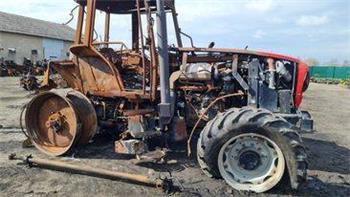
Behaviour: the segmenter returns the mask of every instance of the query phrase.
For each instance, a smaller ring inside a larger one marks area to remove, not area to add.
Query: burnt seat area
[[[106,59],[114,64],[118,70],[122,77],[123,82],[126,89],[142,89],[143,77],[143,73],[142,60],[141,55],[137,52],[127,50],[121,51],[115,51],[114,49],[105,47],[98,50]],[[146,61],[146,69],[149,64],[149,60],[147,58]],[[146,83],[150,80],[146,79]]]
[[[108,60],[118,67],[122,65],[122,57],[120,53],[119,54],[111,48],[101,48],[99,51],[103,56],[107,58],[107,60]]]

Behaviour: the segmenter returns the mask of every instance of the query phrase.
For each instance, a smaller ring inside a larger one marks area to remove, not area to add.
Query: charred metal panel
[[[258,106],[258,98],[259,80],[259,67],[260,65],[259,60],[255,59],[256,60],[252,60],[249,65],[248,76],[248,83],[249,87],[248,96],[248,103],[249,105]]]
[[[278,105],[278,96],[275,90],[274,89],[270,89],[268,86],[263,83],[260,83],[259,86],[259,102],[258,100],[259,106],[260,108],[264,108],[269,110],[273,112],[277,112],[278,110],[277,103]]]
[[[233,76],[236,80],[241,86],[245,91],[249,90],[249,86],[248,85],[244,80],[242,76],[238,73],[238,55],[234,55],[233,57],[232,66],[232,74]]]
[[[280,90],[279,92],[278,90],[279,97],[278,95],[279,99],[279,103],[280,113],[291,113],[292,101],[292,95],[290,90]]]
[[[300,126],[301,130],[308,132],[312,132],[314,130],[313,123],[313,119],[312,121],[310,113],[306,111],[302,111],[301,113],[302,117],[301,119]]]

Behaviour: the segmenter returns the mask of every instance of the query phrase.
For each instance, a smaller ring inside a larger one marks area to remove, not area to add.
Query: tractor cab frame
[[[92,68],[88,70],[83,70],[82,76],[86,75],[92,77],[87,77],[82,84],[76,84],[79,89],[86,93],[89,92],[90,94],[109,97],[124,97],[132,99],[140,98],[155,101],[157,92],[157,86],[159,82],[159,77],[157,77],[158,69],[158,53],[156,47],[154,31],[154,22],[152,15],[156,10],[156,1],[125,1],[121,0],[103,1],[77,0],[79,7],[79,11],[78,22],[74,45],[71,47],[71,51],[76,57],[74,61],[84,64],[93,61],[99,61],[101,69],[96,67],[92,63]],[[122,41],[110,41],[111,14],[131,15],[132,33],[132,47],[129,49]],[[103,11],[105,15],[104,34],[103,42],[99,42],[94,39],[95,25],[95,17],[98,10]],[[141,87],[126,87],[123,77],[121,70],[127,72],[126,70],[137,72],[143,78]],[[173,0],[165,0],[165,11],[172,13],[178,45],[182,46],[180,31],[177,20],[177,16]],[[119,49],[112,49],[111,45],[120,45]],[[147,29],[144,29],[143,23],[146,23]],[[128,67],[120,67],[123,65],[128,65]],[[144,21],[142,15],[146,16]],[[72,73],[67,72],[68,76]]]

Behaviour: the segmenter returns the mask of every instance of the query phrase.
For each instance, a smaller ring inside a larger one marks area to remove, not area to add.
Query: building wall
[[[56,40],[44,38],[43,40],[43,44],[44,52],[45,59],[60,59],[64,58],[64,45],[62,40]]]
[[[36,37],[10,33],[0,32],[0,44],[3,49],[0,54],[0,57],[3,57],[5,61],[6,60],[13,60],[18,64],[22,64],[24,59],[24,57],[29,58],[31,58],[31,54],[32,50],[37,50],[39,59],[42,59],[43,55],[42,40],[40,37]],[[14,49],[17,51],[13,54],[11,54],[9,49]]]
[[[69,46],[73,43],[71,42],[46,38],[31,36],[19,34],[3,32],[0,32],[0,48],[4,48],[0,52],[0,58],[4,57],[4,60],[14,60],[18,64],[23,64],[24,58],[34,59],[38,60],[42,60],[45,58],[49,59],[51,55],[52,56],[57,56],[57,60],[63,59],[67,59],[67,52],[69,52]],[[15,54],[11,53],[9,49],[14,49],[16,50]],[[32,50],[36,50],[37,55],[32,55]]]

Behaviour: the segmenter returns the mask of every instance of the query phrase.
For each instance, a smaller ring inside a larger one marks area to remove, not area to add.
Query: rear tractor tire
[[[60,89],[41,93],[32,99],[27,105],[25,120],[26,130],[30,139],[37,149],[46,154],[52,156],[59,156],[69,154],[75,147],[77,145],[87,144],[95,134],[97,130],[97,118],[94,107],[88,98],[80,92],[70,89]]]
[[[224,113],[219,114],[212,120],[208,122],[201,134],[197,144],[197,158],[200,166],[205,174],[214,178],[222,178],[233,188],[240,191],[252,191],[258,193],[264,192],[269,190],[276,186],[283,178],[289,178],[292,188],[296,189],[300,183],[306,179],[307,166],[305,149],[302,145],[301,139],[298,133],[298,129],[289,123],[284,119],[275,115],[267,110],[248,107],[242,108],[233,108]]]

